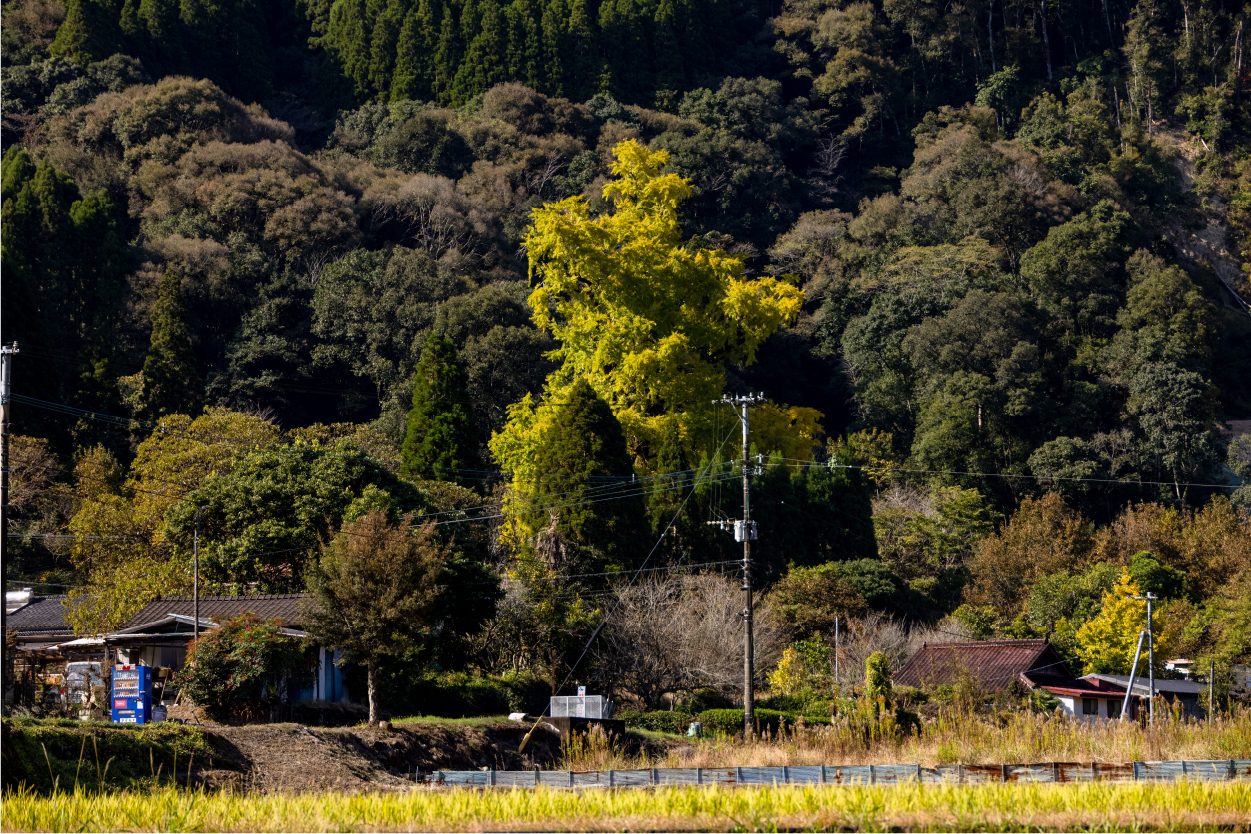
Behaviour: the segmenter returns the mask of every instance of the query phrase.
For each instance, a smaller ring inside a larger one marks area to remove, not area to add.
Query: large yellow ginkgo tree
[[[534,225],[525,238],[533,289],[529,301],[535,322],[553,335],[560,345],[550,354],[562,364],[548,379],[541,399],[529,397],[511,407],[509,423],[489,444],[498,462],[517,477],[514,486],[523,491],[535,474],[535,453],[572,385],[581,377],[606,401],[622,425],[631,454],[645,471],[668,419],[677,419],[684,445],[694,455],[715,450],[713,401],[724,392],[726,363],[751,364],[762,341],[798,316],[804,296],[791,280],[747,277],[741,260],[722,251],[704,248],[682,236],[680,204],[692,194],[690,184],[679,175],[662,173],[670,157],[630,139],[615,148],[614,178],[602,190],[612,209],[595,217],[584,197],[573,197],[533,210]],[[759,449],[809,459],[821,416],[816,410],[772,405],[753,410],[753,442]],[[733,418],[722,413],[722,428]]]

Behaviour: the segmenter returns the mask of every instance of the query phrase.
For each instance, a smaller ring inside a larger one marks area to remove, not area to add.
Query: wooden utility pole
[[[8,582],[7,576],[8,560],[8,516],[10,488],[10,437],[11,403],[10,398],[12,357],[18,353],[18,347],[15,341],[11,346],[0,345],[0,578],[7,593]],[[0,612],[0,640],[7,646],[7,600],[6,609]],[[6,648],[0,645],[0,669],[7,673],[12,660]]]
[[[201,507],[196,506],[195,525],[193,540],[193,615],[194,619],[193,632],[193,639],[198,640],[200,620],[198,573],[198,549],[200,518]]]

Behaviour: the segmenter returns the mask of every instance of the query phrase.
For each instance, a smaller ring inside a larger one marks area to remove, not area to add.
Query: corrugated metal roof
[[[47,596],[31,596],[28,603],[7,616],[7,627],[17,631],[19,636],[42,634],[58,636],[72,635],[72,630],[66,623],[64,617],[66,610],[62,602],[67,595],[49,595]]]
[[[285,625],[299,625],[299,604],[306,594],[287,594],[282,595],[232,596],[201,596],[199,604],[199,615],[202,620],[210,620],[215,617],[224,620],[245,612],[251,612],[264,619],[277,619]],[[169,597],[152,601],[126,623],[122,630],[129,629],[162,620],[173,614],[194,617],[194,597]]]
[[[1023,673],[1032,671],[1074,679],[1067,666],[1045,639],[1027,639],[1023,640],[993,640],[927,644],[909,660],[894,678],[896,684],[916,687],[954,683],[957,679],[959,670],[964,669],[978,679],[982,686],[993,691],[1005,688]]]
[[[1156,678],[1154,684],[1156,693],[1169,693],[1178,695],[1195,696],[1207,691],[1206,684],[1195,681],[1173,680]],[[1128,685],[1129,675],[1122,675],[1093,674],[1085,676],[1086,681],[1101,680],[1120,688],[1122,692]],[[1140,674],[1135,677],[1134,688],[1135,694],[1148,694],[1150,685],[1148,679],[1145,674]]]

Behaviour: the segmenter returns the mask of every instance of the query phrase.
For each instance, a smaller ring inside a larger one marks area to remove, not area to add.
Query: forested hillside
[[[834,614],[932,624],[955,612],[968,634],[1050,634],[1072,658],[1096,657],[1079,635],[1119,581],[1169,594],[1174,651],[1244,659],[1250,648],[1251,280],[1251,67],[1243,67],[1248,10],[1222,4],[750,0],[181,0],[10,0],[3,5],[3,341],[20,343],[14,367],[18,529],[26,533],[10,575],[91,598],[73,616],[83,632],[116,626],[147,595],[184,590],[192,519],[200,506],[207,582],[224,591],[296,591],[335,531],[378,511],[457,521],[431,648],[443,668],[530,668],[552,678],[600,620],[617,571],[648,564],[732,572],[733,537],[704,522],[737,516],[735,415],[709,403],[721,395],[764,393],[752,434],[761,581],[782,634],[822,637]],[[455,604],[456,588],[483,588],[478,606]]]

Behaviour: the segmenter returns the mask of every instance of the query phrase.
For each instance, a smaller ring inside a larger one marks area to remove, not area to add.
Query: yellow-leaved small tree
[[[1142,593],[1135,581],[1131,578],[1127,569],[1123,569],[1114,587],[1103,596],[1101,612],[1077,630],[1076,637],[1078,654],[1083,661],[1085,673],[1126,674],[1130,671],[1140,632],[1146,628],[1146,601],[1131,599]],[[1160,610],[1157,606],[1153,612],[1154,648],[1158,673],[1163,663],[1165,647],[1163,643],[1164,623]],[[1139,671],[1145,675],[1148,651],[1144,640],[1143,658],[1139,663]]]

